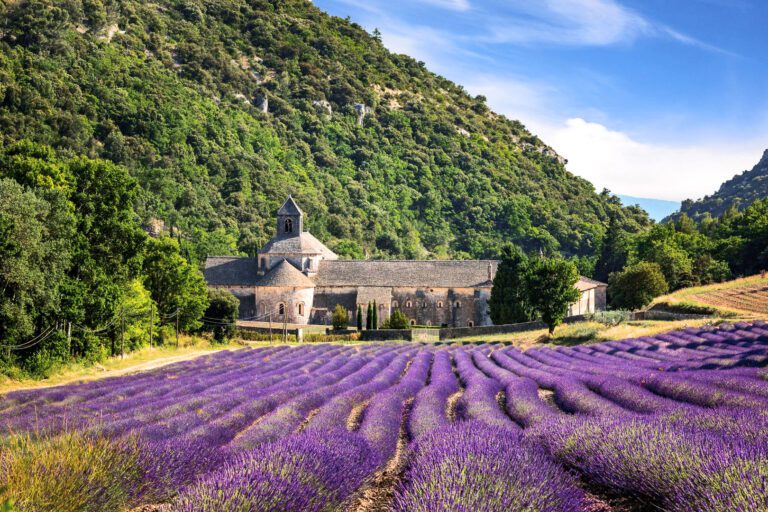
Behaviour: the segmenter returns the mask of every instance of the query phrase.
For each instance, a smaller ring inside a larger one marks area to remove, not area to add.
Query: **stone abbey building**
[[[349,311],[351,325],[356,323],[357,306],[361,305],[364,315],[369,303],[377,302],[379,323],[390,316],[392,310],[399,309],[407,315],[413,325],[425,325],[458,327],[491,325],[488,303],[498,262],[493,260],[448,261],[444,260],[342,260],[315,237],[303,229],[304,214],[290,195],[277,213],[277,234],[259,251],[256,259],[245,257],[208,257],[205,268],[205,278],[210,287],[227,289],[241,300],[240,317],[244,319],[302,324],[329,324],[334,307],[339,303]],[[577,284],[582,298],[570,307],[569,316],[589,313],[605,308],[606,284],[582,277]]]

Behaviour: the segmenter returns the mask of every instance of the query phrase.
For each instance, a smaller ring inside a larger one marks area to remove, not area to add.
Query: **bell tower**
[[[303,231],[303,213],[293,199],[290,194],[277,213],[277,235],[289,237],[294,236],[300,236]]]

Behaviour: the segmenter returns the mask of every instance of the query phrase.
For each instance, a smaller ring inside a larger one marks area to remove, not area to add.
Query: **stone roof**
[[[283,287],[306,288],[311,288],[315,287],[315,283],[304,274],[286,260],[284,260],[275,266],[264,276],[258,281],[257,286],[270,287]]]
[[[303,213],[294,200],[290,194],[285,202],[278,211],[277,214],[279,216],[283,215],[290,216],[298,216],[303,215]]]
[[[607,287],[607,284],[587,277],[581,276],[579,280],[575,285],[578,290],[582,292],[595,288],[602,287]]]
[[[259,254],[274,254],[278,255],[291,254],[321,255],[325,258],[330,259],[337,259],[336,255],[314,236],[308,232],[303,232],[297,235],[295,234],[284,234],[273,237],[259,252]]]
[[[258,280],[256,261],[251,258],[245,257],[221,257],[211,256],[206,259],[205,265],[204,276],[207,283],[214,286],[218,285],[223,286],[255,286]]]
[[[316,281],[317,287],[334,286],[409,287],[432,288],[468,288],[490,286],[499,262],[491,260],[471,260],[461,261],[439,260],[324,260],[320,262]]]

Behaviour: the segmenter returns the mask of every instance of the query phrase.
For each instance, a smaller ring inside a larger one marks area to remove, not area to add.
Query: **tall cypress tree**
[[[366,324],[366,329],[368,330],[372,328],[372,309],[371,304],[369,301],[367,309]]]
[[[374,300],[373,305],[372,319],[373,329],[376,330],[378,329],[378,320],[377,305],[376,300]]]
[[[499,325],[530,321],[534,319],[535,313],[526,290],[526,276],[529,265],[529,260],[519,247],[510,244],[504,248],[503,257],[494,279],[489,302],[491,318],[494,324]]]
[[[363,327],[362,309],[360,304],[358,304],[357,309],[357,327],[358,331],[362,331]]]

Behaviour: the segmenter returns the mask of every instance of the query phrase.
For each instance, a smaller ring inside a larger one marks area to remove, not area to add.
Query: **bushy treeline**
[[[149,344],[150,321],[160,343],[178,328],[185,331],[202,328],[201,318],[209,303],[208,293],[201,272],[181,255],[178,241],[171,237],[151,238],[142,230],[134,206],[140,196],[138,183],[125,168],[108,161],[83,157],[59,157],[49,146],[23,141],[0,149],[0,346],[0,368],[18,367],[32,374],[45,376],[55,365],[74,359],[92,361]]]
[[[182,254],[198,263],[208,254],[253,254],[273,234],[273,214],[289,191],[297,197],[308,214],[308,227],[343,257],[482,257],[498,255],[507,240],[529,250],[556,250],[571,255],[594,256],[604,235],[609,214],[619,219],[624,230],[635,231],[649,222],[638,208],[624,208],[609,193],[597,194],[590,183],[567,172],[557,155],[521,125],[491,112],[482,97],[471,97],[460,87],[428,71],[422,62],[388,52],[377,38],[350,21],[326,15],[306,0],[195,0],[144,2],[136,0],[27,0],[0,4],[0,143],[5,145],[25,138],[50,145],[63,154],[105,159],[127,167],[140,184],[137,212],[142,223],[161,219],[169,231],[180,229]],[[359,127],[355,103],[371,108]]]
[[[733,206],[717,219],[705,214],[697,223],[683,212],[670,222],[656,225],[635,235],[628,235],[611,223],[595,270],[595,278],[609,281],[609,297],[615,307],[637,308],[644,306],[655,296],[682,288],[719,282],[735,277],[755,274],[768,269],[768,198],[754,202],[741,212]]]

